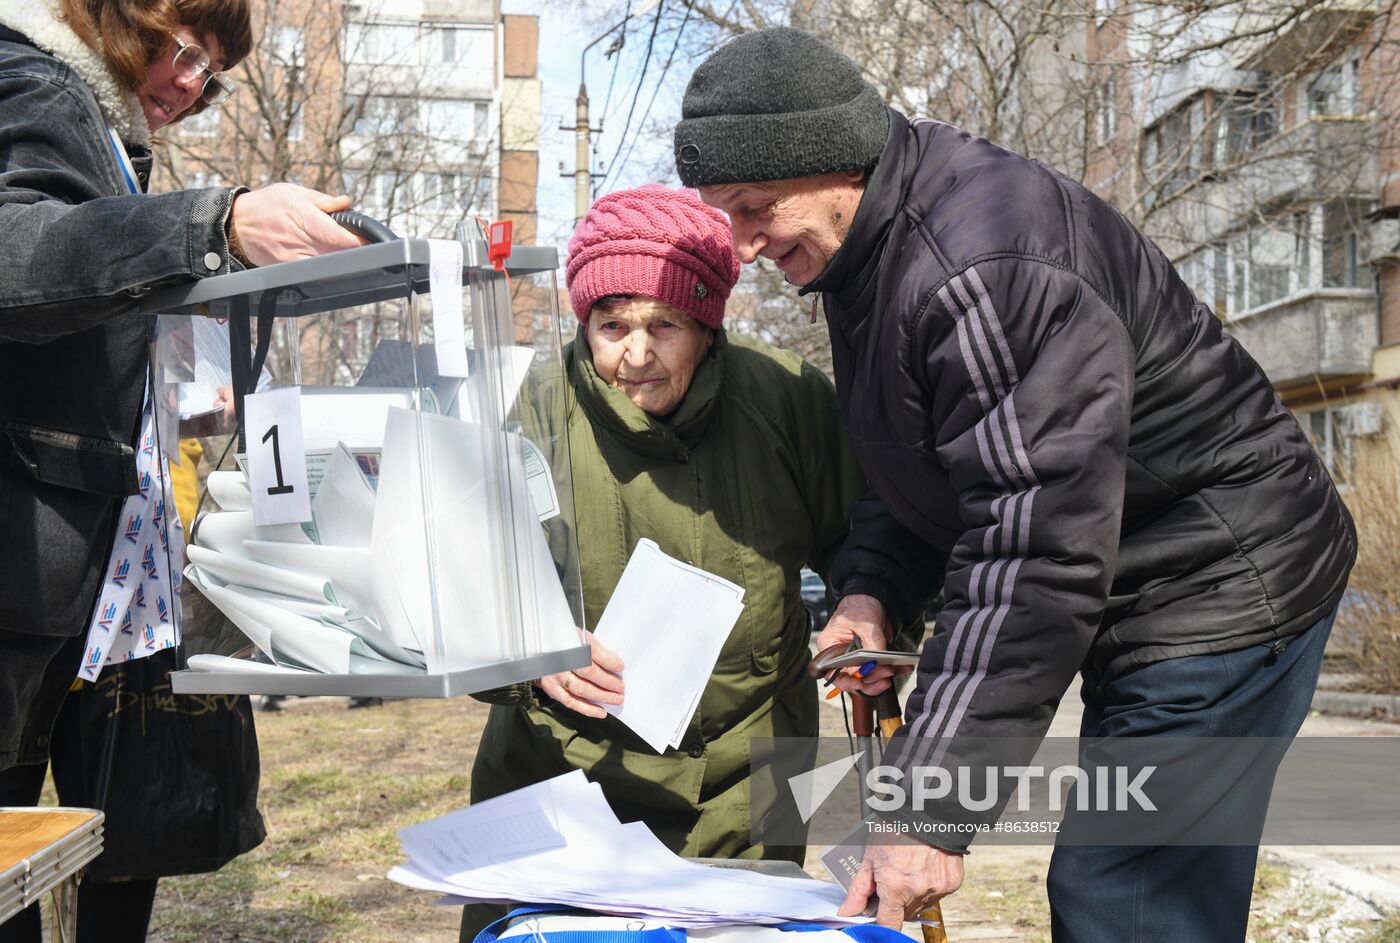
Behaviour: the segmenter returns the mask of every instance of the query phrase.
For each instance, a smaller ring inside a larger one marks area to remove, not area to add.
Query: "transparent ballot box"
[[[172,465],[171,478],[199,481],[199,510],[183,523],[183,577],[177,621],[182,668],[171,676],[175,692],[447,697],[476,692],[588,664],[567,437],[554,249],[517,246],[497,271],[483,243],[462,230],[460,241],[399,240],[217,277],[147,296],[143,307],[158,316],[153,349],[157,444]]]

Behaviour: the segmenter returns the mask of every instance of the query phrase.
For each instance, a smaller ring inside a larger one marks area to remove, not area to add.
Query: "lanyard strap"
[[[119,169],[128,190],[131,194],[137,194],[141,192],[137,181],[137,177],[127,152],[116,131],[109,126],[107,130],[109,141],[118,160]]]

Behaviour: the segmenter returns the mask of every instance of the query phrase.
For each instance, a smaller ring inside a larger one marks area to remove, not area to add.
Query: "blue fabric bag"
[[[909,939],[901,932],[873,924],[835,928],[817,924],[794,922],[768,926],[740,925],[690,930],[666,926],[662,920],[611,916],[553,906],[527,906],[514,909],[506,916],[490,924],[475,937],[474,943],[799,943],[793,934],[819,934],[803,938],[800,943],[909,943]]]

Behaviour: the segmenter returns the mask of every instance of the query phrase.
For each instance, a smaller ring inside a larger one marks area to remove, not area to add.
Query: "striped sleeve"
[[[935,339],[922,354],[937,437],[937,453],[956,491],[965,528],[949,556],[944,583],[945,603],[922,654],[916,685],[906,706],[907,724],[893,743],[895,764],[914,776],[918,767],[943,765],[949,757],[977,756],[980,738],[1044,736],[1060,698],[1084,660],[1101,620],[1114,568],[1121,520],[1134,353],[1126,330],[1117,315],[1075,275],[1036,261],[1003,260],[981,263],[958,274],[941,289],[927,317],[950,319],[953,328],[926,332]],[[947,820],[966,818],[953,809],[925,808],[924,815]]]

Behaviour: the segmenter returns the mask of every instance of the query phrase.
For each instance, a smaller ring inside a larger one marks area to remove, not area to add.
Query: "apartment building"
[[[343,4],[329,0],[256,0],[254,7],[260,43],[236,74],[242,88],[229,103],[182,122],[164,136],[165,186],[193,186],[235,182],[254,186],[280,178],[353,196],[359,209],[410,235],[450,236],[459,220],[475,216],[493,220],[504,212],[517,221],[517,241],[533,242],[540,104],[536,51],[539,30],[533,16],[500,16],[498,0],[367,0]]]
[[[1086,25],[1088,57],[1100,78],[1086,183],[1122,209],[1164,248],[1186,281],[1260,363],[1337,477],[1343,481],[1374,448],[1400,454],[1400,152],[1396,147],[1395,77],[1400,64],[1395,28],[1368,3],[1319,3],[1298,17],[1271,13],[1265,4],[1246,15],[1174,15],[1162,6],[1135,11],[1100,0]]]
[[[357,210],[382,220],[403,236],[451,238],[462,220],[512,219],[515,243],[535,241],[541,87],[537,74],[538,25],[532,16],[502,16],[497,0],[253,0],[258,45],[235,73],[241,89],[227,104],[184,121],[165,134],[158,184],[166,187],[264,183],[281,179],[352,197]],[[301,337],[303,370],[316,382],[328,382],[338,374],[356,376],[380,341],[402,333],[396,317],[379,310],[344,316],[333,331],[316,330]]]

